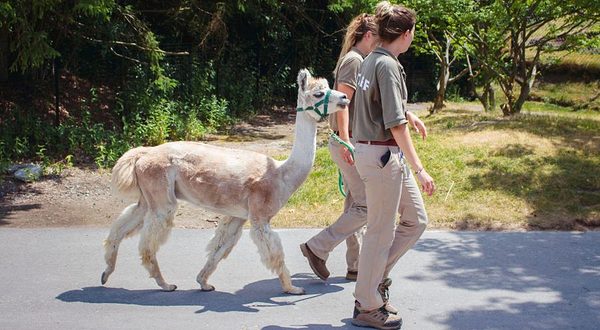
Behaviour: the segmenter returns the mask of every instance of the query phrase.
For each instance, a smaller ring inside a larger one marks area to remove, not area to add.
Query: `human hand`
[[[433,178],[424,170],[426,169],[421,169],[416,175],[417,178],[421,184],[422,190],[427,193],[428,196],[432,196],[435,190],[435,184]]]
[[[352,154],[352,153],[345,145],[341,144],[340,145],[340,154],[343,160],[347,163],[351,165],[354,165],[354,160]],[[348,141],[343,141],[345,142],[349,145],[353,152],[354,146]]]
[[[421,133],[423,141],[424,140],[425,140],[427,136],[427,130],[424,123],[417,117],[415,116],[414,120],[411,123],[413,128],[417,133]]]
[[[406,113],[407,119],[412,127],[417,133],[421,133],[423,138],[424,140],[427,136],[427,131],[424,123],[413,113],[409,111],[409,112]]]

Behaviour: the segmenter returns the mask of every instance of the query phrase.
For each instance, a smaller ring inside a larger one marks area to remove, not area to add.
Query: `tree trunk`
[[[517,99],[514,104],[513,110],[513,114],[517,114],[521,112],[522,108],[530,93],[530,88],[528,84],[524,84],[526,85],[522,86],[521,91],[518,98]]]
[[[56,127],[60,126],[60,100],[59,96],[60,92],[59,88],[60,72],[60,60],[59,58],[55,58],[53,62],[53,74],[54,78],[55,96],[55,119],[54,123]]]
[[[477,91],[474,79],[476,77],[472,75],[469,79],[469,82],[472,95],[473,95],[479,100],[483,107],[485,111],[490,111],[495,109],[495,91],[491,83],[491,74],[488,72],[483,72],[483,83],[482,92],[480,95]]]
[[[489,97],[489,89],[487,85],[484,85],[483,88],[483,92],[481,96],[479,97],[481,104],[482,102],[483,107],[486,112],[490,110]]]
[[[515,105],[514,109],[515,113],[520,113],[525,102],[529,97],[532,87],[534,83],[537,72],[537,68],[535,63],[533,63],[530,75],[527,81],[521,86],[521,90],[518,98],[516,102],[515,101]]]
[[[495,91],[492,85],[491,86],[491,82],[488,82],[488,87],[487,87],[489,91],[488,96],[488,109],[486,109],[492,111],[494,110],[496,106],[495,97]]]
[[[447,86],[450,72],[449,71],[449,67],[446,63],[442,62],[440,70],[440,76],[438,80],[436,97],[433,105],[430,111],[431,114],[435,113],[443,108],[444,106],[445,93]]]
[[[0,82],[4,82],[8,81],[9,76],[10,56],[10,52],[8,32],[8,27],[5,23],[4,25],[0,27]]]
[[[255,89],[253,102],[254,110],[257,111],[261,106],[260,89],[261,67],[261,41],[262,41],[260,36],[257,32],[257,43],[256,48],[257,46],[256,55],[256,72]]]

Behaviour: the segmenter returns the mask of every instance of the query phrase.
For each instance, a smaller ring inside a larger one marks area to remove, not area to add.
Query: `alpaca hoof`
[[[162,291],[167,292],[171,292],[176,290],[177,288],[177,286],[175,285],[168,285],[164,287],[163,286]]]
[[[210,291],[214,291],[215,289],[215,287],[211,285],[207,284],[202,284],[201,287],[201,291],[209,292]]]
[[[101,278],[101,284],[103,285],[107,282],[108,276],[105,271],[104,273],[103,271]]]
[[[290,290],[286,290],[286,293],[296,295],[302,295],[306,293],[304,289],[299,287],[292,287],[292,289]]]

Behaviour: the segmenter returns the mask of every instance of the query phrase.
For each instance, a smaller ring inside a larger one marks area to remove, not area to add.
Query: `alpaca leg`
[[[292,285],[290,273],[285,264],[283,248],[278,234],[272,231],[267,221],[263,223],[253,223],[250,232],[251,237],[258,248],[259,253],[261,257],[261,261],[266,265],[266,267],[275,273],[278,274],[280,282],[285,292],[292,294],[303,294],[305,293],[304,289]]]
[[[119,246],[122,240],[126,237],[132,236],[141,229],[142,221],[143,217],[147,210],[145,202],[141,202],[127,206],[111,227],[108,235],[104,240],[103,244],[105,249],[105,259],[107,266],[101,277],[101,283],[105,285],[110,275],[114,273]]]
[[[214,236],[211,240],[206,249],[208,253],[207,256],[207,262],[197,276],[197,282],[200,284],[203,291],[213,291],[214,287],[207,283],[209,277],[215,270],[220,260],[225,259],[239,240],[242,234],[243,225],[247,219],[231,217],[227,217],[220,221]]]
[[[165,243],[169,235],[171,229],[176,207],[174,208],[164,209],[160,211],[150,211],[146,216],[141,232],[141,237],[139,245],[139,250],[141,257],[143,266],[148,270],[150,277],[154,278],[159,286],[165,291],[174,291],[177,287],[166,282],[161,273],[156,256],[156,254],[161,245]]]

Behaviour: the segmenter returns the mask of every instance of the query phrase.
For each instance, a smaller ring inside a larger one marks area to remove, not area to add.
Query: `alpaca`
[[[291,294],[304,294],[304,289],[292,285],[289,271],[285,265],[283,249],[278,235],[270,227],[269,223],[308,176],[315,159],[317,122],[331,113],[344,109],[349,102],[345,94],[330,89],[326,79],[314,77],[304,68],[298,75],[298,104],[295,128],[295,136],[291,154],[286,161],[277,161],[262,154],[249,151],[228,149],[194,142],[172,142],[153,147],[139,147],[128,151],[118,160],[112,171],[112,190],[119,196],[137,201],[124,209],[111,227],[104,242],[106,267],[100,280],[104,285],[114,271],[119,245],[123,239],[141,232],[139,251],[143,265],[164,291],[173,291],[177,286],[167,283],[161,273],[156,256],[159,247],[166,242],[177,210],[178,200],[184,200],[210,211],[226,215],[220,221],[213,237],[207,247],[207,262],[196,278],[203,291],[211,291],[215,288],[208,283],[208,278],[215,270],[220,260],[226,258],[240,238],[245,221],[249,220],[251,225],[250,234],[266,267],[277,274],[284,291]]]

